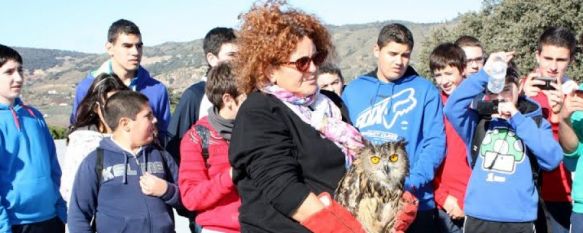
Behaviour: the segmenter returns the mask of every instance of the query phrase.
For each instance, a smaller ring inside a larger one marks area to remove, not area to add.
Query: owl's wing
[[[353,164],[349,170],[341,180],[340,179],[339,185],[335,192],[335,200],[343,206],[346,207],[354,216],[358,203],[357,199],[360,199],[360,195],[361,191],[360,186],[360,176],[355,165]]]

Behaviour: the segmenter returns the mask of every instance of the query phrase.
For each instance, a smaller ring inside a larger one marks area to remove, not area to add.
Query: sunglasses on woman
[[[315,53],[312,57],[305,56],[298,59],[296,61],[288,62],[283,63],[283,64],[290,65],[295,65],[296,69],[301,72],[306,72],[309,70],[311,62],[313,62],[317,66],[321,65],[325,60],[327,56],[327,53],[323,52],[317,52],[319,53]]]

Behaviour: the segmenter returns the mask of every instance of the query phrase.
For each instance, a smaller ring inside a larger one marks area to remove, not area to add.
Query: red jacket
[[[462,210],[464,201],[467,184],[471,174],[471,170],[468,164],[466,149],[465,143],[464,143],[448,120],[444,117],[446,140],[446,156],[439,169],[434,180],[434,193],[435,201],[438,207],[443,209],[444,204],[447,196],[450,195],[457,198],[458,204]],[[442,102],[445,104],[448,97],[443,93],[441,93]]]
[[[235,186],[229,174],[230,166],[228,158],[228,152],[229,142],[222,138],[208,122],[208,116],[197,121],[195,125],[201,125],[207,127],[210,132],[208,150],[209,156],[207,162],[209,165],[208,169],[202,156],[202,147],[200,143],[200,138],[193,126],[185,133],[180,146],[181,161],[179,171],[179,185],[182,202],[187,209],[197,212],[196,223],[206,229],[224,232],[240,232],[240,227],[238,218],[241,202]]]
[[[570,172],[565,167],[564,163],[562,161],[557,169],[549,172],[541,172],[542,176],[542,180],[541,193],[543,200],[555,202],[572,202],[571,194],[572,180]],[[544,117],[550,122],[552,129],[554,138],[558,141],[558,123],[551,122],[551,116],[552,110],[549,104],[546,96],[543,92],[539,92],[537,96],[532,97],[541,107]]]

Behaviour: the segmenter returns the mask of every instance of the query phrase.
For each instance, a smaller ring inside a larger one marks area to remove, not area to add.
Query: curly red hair
[[[268,1],[267,3],[254,5],[250,11],[240,16],[243,22],[237,40],[239,49],[237,57],[233,62],[239,83],[239,87],[243,93],[249,93],[260,88],[269,83],[269,79],[264,72],[271,66],[280,64],[287,62],[300,40],[306,36],[312,40],[315,45],[318,52],[329,54],[333,51],[330,34],[316,17],[299,10],[287,7],[286,10],[281,10],[287,3],[280,1]]]

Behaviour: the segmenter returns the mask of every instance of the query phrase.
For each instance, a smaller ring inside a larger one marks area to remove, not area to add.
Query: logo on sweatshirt
[[[124,175],[131,176],[135,176],[139,173],[131,167],[130,164],[125,163],[121,163],[110,166],[105,167],[102,171],[102,176],[103,182],[113,179],[116,177],[123,177]],[[147,171],[152,174],[165,174],[164,168],[164,164],[158,160],[153,162],[147,162],[147,165],[140,163],[140,167],[142,174]]]
[[[382,125],[386,130],[392,129],[397,122],[400,122],[400,130],[406,130],[408,125],[407,120],[401,120],[401,117],[414,109],[417,105],[417,101],[414,97],[415,93],[415,89],[411,88],[406,88],[374,104],[360,113],[355,122],[355,126],[360,129],[375,125]]]
[[[505,128],[499,128],[488,131],[481,144],[480,151],[480,156],[483,158],[482,163],[482,170],[508,174],[512,174],[515,172],[516,166],[524,161],[525,155],[525,147],[521,139],[517,137],[515,133]]]

